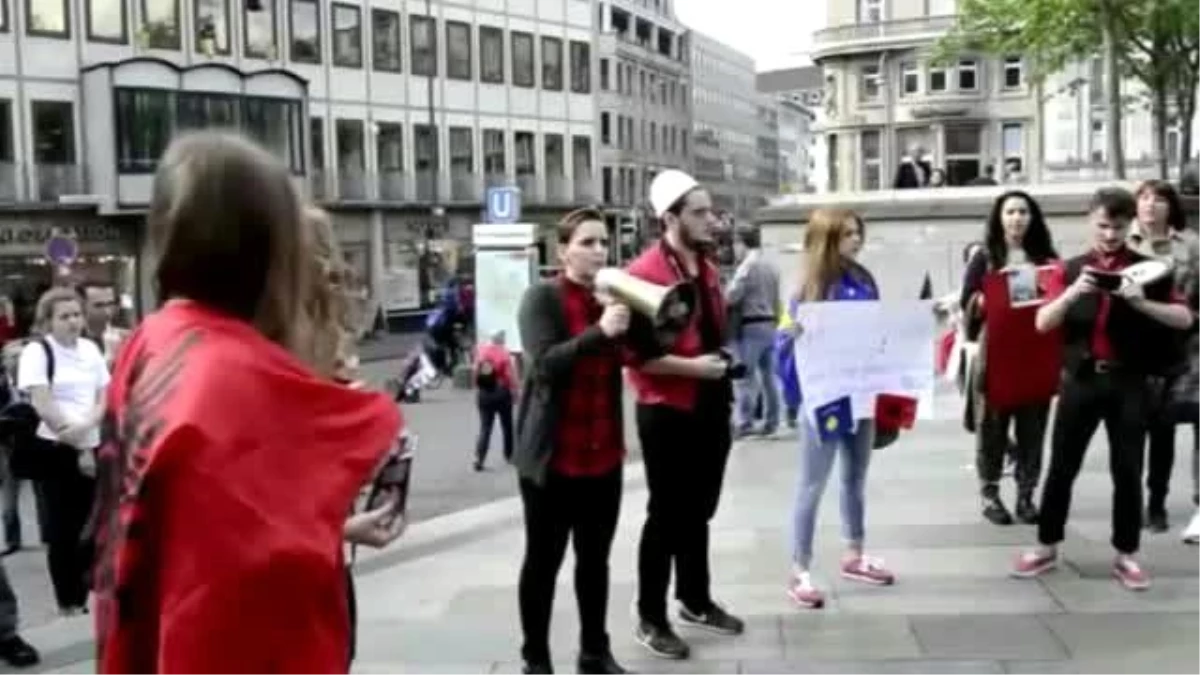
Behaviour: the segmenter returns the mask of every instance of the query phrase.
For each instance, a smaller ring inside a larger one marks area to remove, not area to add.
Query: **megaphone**
[[[598,291],[608,293],[617,301],[627,306],[650,321],[660,341],[666,344],[673,343],[691,319],[697,307],[697,297],[692,284],[682,283],[672,286],[663,286],[637,278],[619,268],[610,267],[599,270],[594,283]]]

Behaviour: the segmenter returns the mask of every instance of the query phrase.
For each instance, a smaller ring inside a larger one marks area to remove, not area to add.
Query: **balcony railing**
[[[573,195],[566,177],[561,175],[547,175],[545,183],[545,202],[549,204],[559,205],[571,203]]]
[[[70,163],[39,163],[34,166],[36,201],[47,202],[57,202],[63,195],[82,194],[85,190],[84,169],[81,165]]]
[[[369,193],[365,170],[357,167],[341,167],[338,171],[338,198],[343,201],[362,201],[367,199]]]
[[[587,175],[577,174],[573,181],[574,201],[579,204],[596,204],[599,200],[596,182],[593,176]]]
[[[538,178],[536,174],[530,173],[528,174],[518,174],[516,178],[517,187],[521,190],[521,198],[524,203],[536,203],[540,202],[541,198],[538,182]]]
[[[471,172],[452,171],[450,177],[451,197],[452,201],[461,202],[477,202],[481,199],[480,194],[479,175]]]
[[[423,202],[437,202],[439,196],[437,195],[439,183],[438,178],[433,170],[419,170],[415,172],[415,200]]]
[[[813,35],[814,46],[828,46],[840,43],[895,38],[910,38],[928,34],[937,35],[954,28],[956,18],[953,14],[944,16],[924,17],[867,23],[849,24],[834,26],[817,31]]]
[[[0,203],[9,202],[16,202],[18,194],[18,168],[16,164],[9,162],[0,162]]]
[[[504,171],[495,171],[485,173],[484,180],[485,187],[505,187],[511,185],[512,182]]]
[[[405,202],[410,192],[407,185],[408,177],[403,171],[395,169],[387,169],[379,171],[378,178],[379,200],[390,202]]]

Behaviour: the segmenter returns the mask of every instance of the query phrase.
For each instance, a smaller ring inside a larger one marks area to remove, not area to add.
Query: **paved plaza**
[[[630,636],[636,543],[646,497],[639,463],[629,463],[620,529],[612,558],[610,622],[614,652],[627,666],[641,672],[1200,672],[1198,601],[1200,570],[1197,548],[1181,545],[1177,532],[1191,512],[1187,451],[1182,452],[1170,504],[1175,526],[1170,534],[1145,536],[1144,556],[1155,585],[1144,594],[1125,591],[1109,578],[1109,494],[1105,440],[1100,433],[1079,479],[1063,567],[1038,581],[1008,579],[1007,569],[1018,548],[1033,539],[1032,526],[997,527],[981,522],[970,464],[970,438],[951,420],[930,421],[875,456],[868,485],[868,538],[872,555],[882,556],[899,577],[896,587],[873,589],[832,576],[839,551],[836,481],[832,481],[822,509],[815,572],[832,597],[824,610],[796,610],[783,593],[788,567],[788,522],[795,475],[796,439],[742,442],[735,447],[719,515],[713,525],[713,566],[717,599],[748,619],[748,632],[740,638],[722,638],[680,629],[693,646],[692,661],[672,662],[648,658]],[[515,585],[523,542],[518,501],[512,497],[416,524],[394,549],[365,557],[357,568],[361,615],[358,672],[518,672],[519,626]],[[29,630],[28,638],[44,650],[48,671],[77,672],[92,669],[87,619],[54,621]],[[552,643],[559,672],[572,672],[577,628],[569,558],[560,580]],[[1190,448],[1190,429],[1179,434],[1180,448]],[[948,397],[941,411],[955,410]]]

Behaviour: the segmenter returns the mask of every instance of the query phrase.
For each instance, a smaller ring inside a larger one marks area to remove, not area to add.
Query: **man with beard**
[[[629,274],[658,285],[693,284],[697,307],[689,323],[670,344],[663,345],[648,329],[629,334],[633,354],[630,378],[637,394],[637,423],[649,495],[648,508],[639,549],[636,639],[652,653],[663,658],[684,659],[689,655],[689,646],[673,630],[668,619],[667,596],[673,561],[676,573],[676,598],[680,603],[679,618],[684,624],[726,635],[742,634],[745,624],[715,603],[710,593],[709,554],[709,522],[717,508],[731,442],[730,416],[732,400],[730,359],[720,350],[725,341],[726,312],[717,269],[709,257],[717,221],[710,195],[690,176],[674,169],[660,173],[650,186],[650,203],[663,228],[661,238],[629,265]]]

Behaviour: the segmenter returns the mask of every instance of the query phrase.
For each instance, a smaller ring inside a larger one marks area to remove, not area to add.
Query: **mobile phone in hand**
[[[1120,273],[1108,272],[1094,269],[1090,269],[1085,272],[1090,275],[1098,289],[1108,292],[1113,292],[1119,289],[1123,282],[1123,278]]]
[[[402,515],[406,512],[412,465],[415,453],[415,439],[410,436],[401,439],[400,447],[387,458],[373,482],[366,505],[367,510],[373,510],[381,507],[391,501],[394,515]]]

